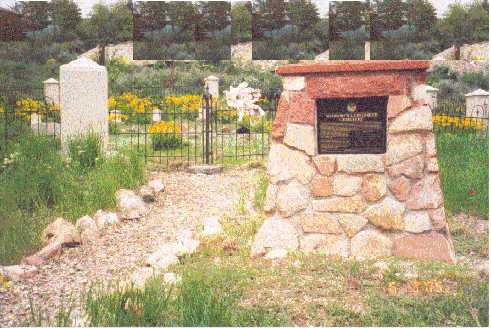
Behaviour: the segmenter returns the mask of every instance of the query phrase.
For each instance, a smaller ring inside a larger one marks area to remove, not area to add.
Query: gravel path
[[[69,298],[77,299],[88,286],[96,282],[107,282],[127,279],[131,272],[142,265],[145,258],[156,249],[158,245],[164,242],[174,240],[177,229],[184,227],[199,232],[201,222],[204,217],[215,215],[220,216],[235,209],[241,197],[251,200],[254,192],[256,170],[230,170],[218,175],[195,175],[182,172],[163,173],[151,172],[150,178],[161,178],[166,189],[152,206],[148,216],[138,221],[128,221],[109,229],[93,246],[65,249],[61,256],[39,267],[39,273],[33,278],[13,283],[6,293],[0,293],[0,327],[25,324],[30,315],[29,300],[32,299],[34,304],[41,305],[52,315],[62,300],[66,303]]]

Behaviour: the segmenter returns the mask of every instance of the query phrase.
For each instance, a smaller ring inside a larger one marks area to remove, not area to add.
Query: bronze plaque
[[[319,154],[380,154],[386,152],[386,112],[388,97],[368,97],[364,98],[334,99],[318,99],[316,103],[317,107],[317,118],[318,148]]]

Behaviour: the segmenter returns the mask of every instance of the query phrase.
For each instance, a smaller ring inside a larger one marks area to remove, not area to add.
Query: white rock
[[[178,283],[182,280],[181,277],[172,272],[167,272],[169,273],[165,273],[163,277],[164,282],[168,284],[174,284]]]
[[[365,230],[360,232],[351,239],[351,250],[352,254],[357,260],[361,260],[372,259],[391,256],[392,252],[392,241],[381,233],[375,230]]]
[[[154,189],[148,186],[142,186],[139,190],[139,194],[145,202],[154,202],[156,199]]]
[[[159,180],[157,179],[151,180],[153,181],[148,182],[148,186],[153,189],[154,192],[157,193],[163,192],[165,188],[163,183]]]
[[[280,187],[277,197],[277,207],[280,213],[284,217],[289,217],[298,212],[304,209],[308,206],[310,200],[309,189],[303,185],[295,180],[294,180],[285,185]]]
[[[392,123],[389,128],[389,133],[395,133],[413,131],[431,131],[433,126],[432,119],[432,114],[431,110],[429,106],[422,106],[417,108],[408,110],[404,112],[394,119]]]
[[[203,220],[203,230],[202,235],[205,236],[209,236],[219,234],[223,232],[223,229],[217,217],[208,217]]]
[[[116,195],[117,201],[117,207],[123,219],[138,219],[144,216],[147,212],[144,201],[131,190],[122,189],[117,191]]]
[[[154,269],[150,267],[143,267],[136,269],[132,274],[130,280],[133,285],[138,288],[143,288],[147,280],[154,276]]]
[[[171,254],[164,252],[161,251],[163,250],[158,250],[150,255],[145,261],[145,264],[157,270],[162,271],[166,270],[169,266],[179,263],[179,259],[178,258],[175,254]]]
[[[283,258],[287,257],[288,253],[288,251],[284,249],[273,249],[266,254],[265,258],[268,259],[272,260],[276,259]]]
[[[348,173],[350,174],[355,173],[360,173],[377,172],[381,173],[384,172],[384,168],[383,155],[371,154],[351,154],[349,155],[336,155],[336,159],[337,163],[338,171]]]
[[[392,135],[388,141],[386,156],[386,164],[391,165],[396,164],[422,153],[423,149],[423,144],[421,139],[418,135],[410,134],[405,135]]]
[[[305,77],[301,76],[285,76],[283,79],[283,86],[284,90],[291,91],[300,91],[304,89],[305,85]]]
[[[79,230],[80,234],[81,241],[83,245],[89,244],[95,242],[97,239],[99,234],[97,225],[95,221],[89,216],[84,216],[80,218],[79,218],[76,223],[76,228]]]
[[[258,256],[265,255],[268,249],[277,249],[296,250],[300,244],[298,239],[299,233],[295,226],[288,220],[275,217],[265,220],[265,221],[257,233],[251,249],[251,256]]]
[[[277,194],[279,189],[278,186],[270,183],[267,190],[264,204],[264,208],[263,208],[266,213],[271,213],[276,207],[276,200]]]
[[[103,230],[109,226],[116,224],[119,222],[117,214],[113,212],[106,212],[102,210],[98,210],[94,215],[94,219],[99,230]]]
[[[333,177],[333,194],[340,196],[352,196],[359,192],[361,188],[362,182],[362,177],[358,176],[353,176],[342,174],[338,174]]]
[[[404,217],[404,229],[409,232],[416,233],[420,233],[426,231],[433,229],[432,228],[431,220],[427,212],[428,211],[412,211],[406,213]]]
[[[316,144],[314,127],[310,125],[297,124],[291,123],[287,123],[286,131],[284,139],[284,143],[299,150],[304,151],[308,155],[312,156],[315,154],[315,150]]]
[[[42,238],[45,244],[58,243],[63,245],[80,244],[80,235],[76,227],[72,223],[68,222],[62,218],[58,218],[44,229],[42,234]]]
[[[37,268],[34,266],[28,265],[24,265],[20,265],[4,266],[0,266],[0,272],[2,275],[10,280],[14,281],[18,281],[34,277],[38,272]]]
[[[270,182],[274,184],[294,178],[294,177],[303,184],[308,184],[314,176],[316,172],[315,168],[310,164],[309,156],[300,151],[291,149],[284,145],[279,143],[273,143],[270,150],[267,170],[270,177]]]

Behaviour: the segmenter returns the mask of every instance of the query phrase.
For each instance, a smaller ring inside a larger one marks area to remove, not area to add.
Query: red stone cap
[[[292,64],[281,66],[276,69],[276,73],[280,75],[302,75],[324,73],[351,72],[362,72],[385,71],[425,71],[430,67],[431,61],[425,60],[354,60],[350,61],[330,61],[314,63],[310,63]]]

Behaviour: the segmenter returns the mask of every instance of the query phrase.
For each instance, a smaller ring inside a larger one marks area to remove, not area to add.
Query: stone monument
[[[454,253],[445,216],[434,135],[432,131],[432,115],[427,99],[414,92],[417,86],[423,84],[430,61],[401,60],[397,61],[350,61],[287,65],[278,68],[277,73],[283,77],[283,87],[273,128],[273,141],[269,155],[268,171],[269,185],[264,209],[268,217],[256,235],[252,248],[252,256],[260,256],[280,250],[318,251],[328,255],[351,256],[359,260],[389,256],[454,261]]]
[[[107,145],[108,137],[108,85],[107,72],[106,68],[87,58],[80,58],[60,67],[60,96],[61,130],[61,141],[64,148],[71,138],[79,137],[88,133],[93,133],[100,136],[104,145]]]

